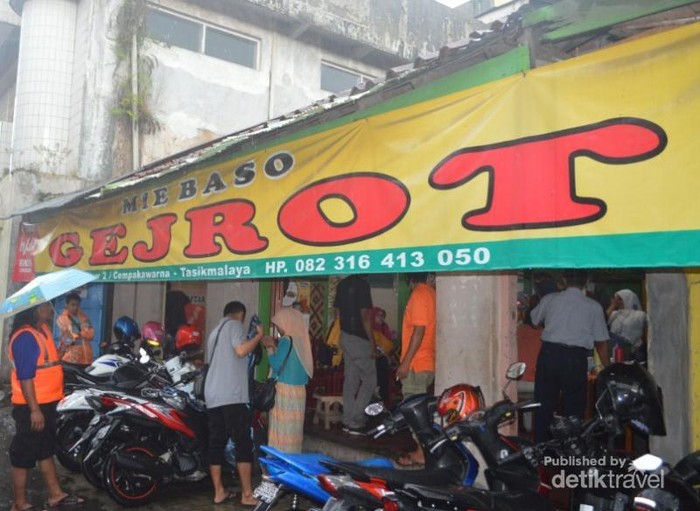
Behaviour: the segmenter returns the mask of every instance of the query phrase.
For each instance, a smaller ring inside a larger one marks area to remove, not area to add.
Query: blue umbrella
[[[6,318],[24,310],[48,301],[97,279],[95,275],[81,270],[70,268],[42,275],[32,280],[10,297],[6,298],[0,306],[0,319]]]

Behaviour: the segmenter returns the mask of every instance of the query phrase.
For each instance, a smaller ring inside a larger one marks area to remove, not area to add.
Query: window
[[[258,42],[254,39],[243,37],[208,25],[202,22],[167,13],[156,9],[148,9],[146,20],[149,36],[154,39],[170,45],[205,54],[209,56],[255,69],[257,65]]]
[[[321,88],[326,91],[337,93],[350,89],[359,83],[372,77],[340,68],[326,63],[321,63]]]
[[[168,14],[161,11],[149,9],[147,16],[147,27],[149,35],[153,38],[169,45],[176,46],[193,51],[199,51],[201,44],[201,35],[202,25],[189,20]]]
[[[257,41],[236,36],[230,33],[215,29],[207,26],[206,34],[205,49],[204,53],[210,56],[256,69]]]

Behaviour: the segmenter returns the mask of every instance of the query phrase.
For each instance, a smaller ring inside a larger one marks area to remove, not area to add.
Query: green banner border
[[[225,262],[174,265],[133,269],[107,269],[94,272],[100,282],[135,282],[224,280],[282,278],[288,277],[342,275],[354,273],[400,273],[424,271],[445,272],[474,272],[503,271],[532,268],[627,268],[700,267],[700,229],[686,231],[511,240],[491,242],[344,252],[271,258],[237,260]],[[668,263],[658,259],[659,247],[663,247]]]

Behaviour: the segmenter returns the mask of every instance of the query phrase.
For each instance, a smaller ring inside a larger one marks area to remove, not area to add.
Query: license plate
[[[253,491],[253,496],[259,500],[264,502],[268,504],[272,503],[275,499],[280,490],[280,486],[276,484],[272,483],[268,481],[264,481]]]

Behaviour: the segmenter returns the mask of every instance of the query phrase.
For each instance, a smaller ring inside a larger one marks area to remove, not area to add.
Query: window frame
[[[161,7],[162,6],[148,5],[146,17],[150,11],[155,12],[168,16],[181,19],[185,21],[197,24],[201,27],[199,35],[198,48],[194,50],[160,40],[152,36],[150,32],[147,32],[146,37],[156,42],[179,48],[186,51],[191,51],[209,58],[255,70],[260,70],[260,60],[262,40],[258,38],[212,23],[175,11]],[[217,57],[206,53],[206,46],[208,29],[212,29],[237,39],[254,43],[253,56],[253,67],[243,63]]]

